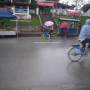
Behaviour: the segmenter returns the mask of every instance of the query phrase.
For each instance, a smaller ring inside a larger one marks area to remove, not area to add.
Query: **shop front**
[[[80,32],[79,27],[79,21],[81,20],[76,19],[64,18],[59,18],[60,23],[58,24],[60,24],[64,21],[65,21],[69,24],[68,28],[69,26],[68,31],[68,35],[71,36],[77,36],[79,33]],[[60,34],[62,34],[62,31],[60,29]]]

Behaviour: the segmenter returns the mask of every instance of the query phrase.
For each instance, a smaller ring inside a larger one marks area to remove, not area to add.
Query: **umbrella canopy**
[[[46,26],[53,26],[54,24],[55,23],[51,21],[47,21],[43,24]]]

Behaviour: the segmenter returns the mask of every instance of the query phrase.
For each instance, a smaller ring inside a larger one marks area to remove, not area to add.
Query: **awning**
[[[16,16],[11,13],[12,12],[6,11],[2,11],[1,9],[0,14],[0,18],[5,18],[12,19],[16,19]]]
[[[39,4],[38,2],[39,6],[48,7],[53,7],[54,5],[54,3],[48,2],[39,2]]]
[[[79,11],[67,11],[66,13],[69,15],[80,15],[82,13]]]
[[[79,19],[75,19],[65,18],[58,18],[61,20],[66,21],[70,21],[79,22],[80,20]]]
[[[4,10],[0,10],[0,19],[15,19],[16,23],[16,24],[15,28],[16,26],[16,31],[2,31],[4,30],[0,31],[0,35],[16,35],[18,40],[18,23],[17,19],[15,15],[12,15],[14,14],[10,12],[5,10],[4,12]]]

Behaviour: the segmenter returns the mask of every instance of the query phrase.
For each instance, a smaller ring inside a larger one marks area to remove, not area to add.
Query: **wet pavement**
[[[77,43],[77,39],[76,37],[70,38],[58,38],[50,40],[44,40],[39,37],[22,37],[17,40],[16,38],[1,38],[0,41],[0,82],[0,90],[90,90],[90,56],[83,57],[83,61],[85,62],[77,63],[71,63],[67,56],[67,52],[72,44],[73,44]]]

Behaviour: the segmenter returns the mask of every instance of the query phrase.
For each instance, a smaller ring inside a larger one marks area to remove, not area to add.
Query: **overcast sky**
[[[61,0],[58,2],[63,3],[69,2],[68,3],[69,5],[73,4],[73,0]],[[83,0],[87,3],[88,0]]]
[[[69,4],[73,4],[73,1],[71,0],[61,0],[58,2],[63,3],[69,2]]]

